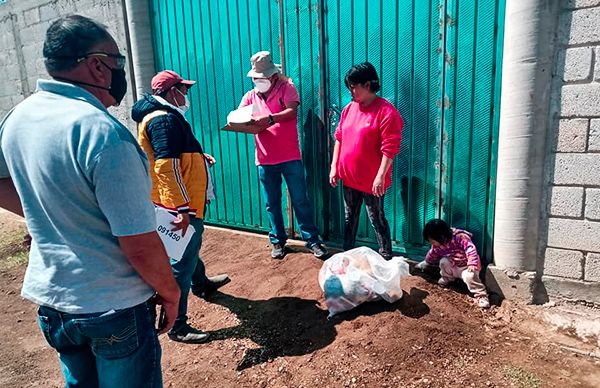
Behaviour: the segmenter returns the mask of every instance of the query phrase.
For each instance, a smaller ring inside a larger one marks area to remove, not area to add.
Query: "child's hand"
[[[421,271],[423,271],[428,267],[428,263],[424,260],[415,265],[415,268]]]
[[[468,271],[473,273],[477,273],[478,271],[478,270],[477,266],[471,265],[467,267]]]

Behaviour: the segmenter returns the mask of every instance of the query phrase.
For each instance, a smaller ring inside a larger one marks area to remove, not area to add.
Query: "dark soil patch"
[[[408,277],[402,284],[405,295],[402,300],[394,304],[379,302],[367,304],[328,321],[317,276],[322,263],[298,246],[281,261],[270,259],[268,242],[261,237],[219,230],[207,229],[202,252],[209,274],[228,272],[233,281],[207,301],[190,296],[189,315],[191,324],[212,333],[211,342],[200,345],[187,345],[170,341],[163,335],[163,366],[165,386],[182,387],[446,387],[468,386],[479,387],[600,387],[600,367],[596,361],[561,350],[545,339],[544,332],[528,330],[524,322],[536,319],[527,308],[505,303],[488,311],[478,310],[469,296],[451,289],[443,289],[423,277]],[[35,306],[19,297],[24,267],[0,270],[0,293],[4,302],[4,314],[0,315],[1,344],[0,349],[0,386],[63,386],[63,382],[55,353],[48,348],[35,322]]]

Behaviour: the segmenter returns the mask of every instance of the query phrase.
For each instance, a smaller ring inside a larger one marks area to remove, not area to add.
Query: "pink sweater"
[[[378,97],[367,107],[361,107],[359,103],[352,101],[346,106],[342,112],[339,125],[335,133],[335,137],[341,144],[339,159],[337,167],[338,174],[344,185],[363,192],[371,194],[373,184],[380,166],[383,155],[393,159],[399,151],[404,122],[400,114],[394,106],[384,98]],[[391,186],[392,170],[391,166],[385,178],[385,189]]]
[[[481,269],[481,262],[475,246],[471,239],[472,235],[470,232],[452,227],[453,236],[451,240],[444,245],[436,247],[432,247],[427,254],[425,259],[428,264],[433,265],[438,265],[440,260],[445,257],[447,257],[453,265],[459,268],[469,266],[477,266],[478,270]]]

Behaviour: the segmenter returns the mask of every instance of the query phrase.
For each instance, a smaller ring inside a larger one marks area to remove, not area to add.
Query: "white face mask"
[[[255,79],[253,81],[255,85],[255,89],[256,91],[261,93],[265,93],[270,90],[271,86],[271,81],[267,79]]]
[[[183,96],[185,101],[183,105],[179,106],[179,104],[177,107],[184,116],[187,111],[188,111],[189,107],[189,101],[186,94],[185,96],[179,89],[175,88],[175,89],[179,94]]]

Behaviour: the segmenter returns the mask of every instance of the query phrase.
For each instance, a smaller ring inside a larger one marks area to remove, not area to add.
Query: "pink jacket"
[[[470,232],[460,229],[452,228],[453,236],[449,242],[443,245],[436,247],[432,247],[427,254],[425,259],[428,264],[433,265],[438,265],[440,260],[446,256],[455,267],[477,266],[478,271],[481,267],[481,261],[476,248],[471,239],[472,235]]]

